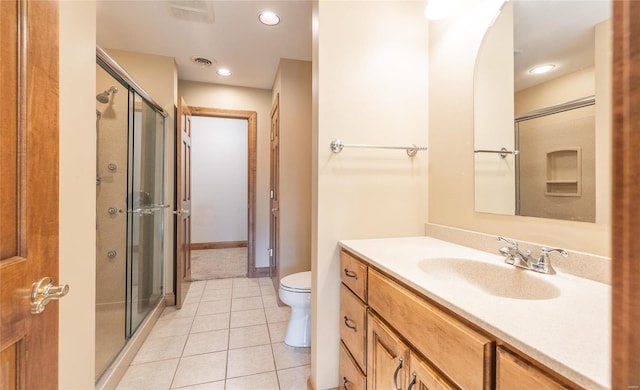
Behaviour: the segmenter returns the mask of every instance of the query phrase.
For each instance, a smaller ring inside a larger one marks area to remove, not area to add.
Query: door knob
[[[190,212],[190,210],[180,209],[173,211],[173,214],[180,216],[184,214],[189,214]]]
[[[70,287],[66,284],[57,286],[54,285],[54,279],[50,277],[43,277],[32,285],[31,300],[31,314],[37,314],[41,313],[45,310],[45,306],[52,300],[58,300],[63,297],[68,293]]]

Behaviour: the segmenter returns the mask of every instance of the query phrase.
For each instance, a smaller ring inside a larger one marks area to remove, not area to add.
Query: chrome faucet
[[[568,257],[568,253],[566,250],[555,248],[549,248],[543,247],[537,260],[535,263],[531,264],[531,269],[534,271],[546,274],[556,274],[555,270],[552,266],[550,260],[549,254],[553,252],[557,252],[564,257]]]
[[[511,240],[501,237],[497,237],[498,241],[503,241],[510,245],[500,248],[499,252],[505,256],[505,263],[516,266],[521,268],[530,269],[533,262],[533,258],[531,256],[531,251],[529,250],[523,253],[523,252],[519,250],[517,241]]]
[[[505,263],[544,274],[555,274],[556,272],[551,264],[549,254],[553,252],[558,252],[564,257],[568,257],[568,252],[563,249],[542,247],[540,254],[537,259],[532,258],[530,249],[525,252],[519,250],[517,242],[500,236],[498,240],[506,243],[509,245],[499,249],[500,253],[505,256]]]

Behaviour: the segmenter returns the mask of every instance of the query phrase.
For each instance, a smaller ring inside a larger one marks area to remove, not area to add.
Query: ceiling
[[[518,91],[532,86],[594,65],[594,25],[611,17],[611,0],[562,0],[548,1],[514,0],[514,74],[515,90]],[[529,70],[533,67],[544,64],[556,64],[556,68],[551,72],[540,75],[530,75]]]
[[[310,0],[288,0],[282,1],[260,0],[256,1],[178,0],[97,0],[97,44],[104,49],[114,49],[174,57],[177,63],[178,79],[265,89],[271,89],[280,59],[311,60],[311,14],[312,4]],[[281,21],[277,26],[265,26],[258,21],[258,12],[268,10],[278,13]],[[209,67],[199,65],[191,61],[193,56],[215,59],[217,63]],[[231,69],[232,75],[226,78],[215,73],[218,67]]]

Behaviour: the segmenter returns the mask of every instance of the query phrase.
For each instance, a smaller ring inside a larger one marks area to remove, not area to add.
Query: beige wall
[[[256,197],[256,267],[268,267],[269,263],[267,250],[269,245],[269,138],[271,99],[271,90],[228,86],[181,80],[178,84],[179,95],[184,97],[187,104],[193,106],[224,109],[257,111],[257,174]]]
[[[496,21],[484,37],[475,68],[474,150],[499,150],[503,147],[510,151],[514,149],[514,137],[513,120],[514,114],[513,31],[513,3],[509,2],[504,7]],[[516,157],[510,154],[503,158],[496,154],[488,153],[476,153],[474,157],[475,199],[475,210],[501,214],[514,214],[516,201],[515,165]]]
[[[593,95],[595,92],[595,84],[594,67],[589,67],[584,69],[568,74],[538,85],[517,92],[515,96],[515,114],[519,115],[537,109],[544,108]]]
[[[475,61],[483,34],[499,5],[496,0],[467,1],[456,15],[444,20],[431,23],[429,31],[429,164],[431,168],[429,172],[429,222],[449,226],[509,237],[600,255],[608,256],[610,252],[610,230],[608,225],[486,214],[474,212],[473,169],[473,81]]]
[[[611,204],[612,140],[612,87],[612,24],[610,19],[597,24],[595,30],[595,80],[596,110],[596,177],[596,223],[606,225],[611,224]]]
[[[278,279],[295,272],[311,270],[311,110],[311,62],[281,59],[272,93],[273,99],[279,94],[280,167],[279,206],[280,235],[279,272]]]
[[[410,159],[403,150],[344,149],[340,154],[334,154],[328,149],[332,139],[339,138],[348,143],[366,143],[388,145],[418,144],[427,145],[427,22],[423,15],[424,3],[409,1],[381,2],[340,2],[323,0],[314,5],[313,72],[313,99],[312,268],[312,378],[315,389],[326,389],[338,386],[339,310],[339,288],[340,280],[338,239],[423,235],[427,201],[427,157],[432,148]]]
[[[165,263],[164,268],[164,295],[173,295],[173,237],[174,233],[173,224],[174,216],[171,211],[176,208],[173,203],[174,185],[174,166],[175,120],[174,113],[177,102],[177,68],[174,57],[170,57],[146,54],[104,48],[131,76],[169,115],[165,119],[165,204],[170,204],[175,207],[165,209],[164,248]]]
[[[95,181],[96,139],[95,94],[96,76],[95,57],[96,5],[94,0],[82,1],[63,1],[59,3],[60,49],[60,205],[59,213],[60,231],[60,283],[67,283],[70,287],[69,294],[60,303],[59,332],[59,377],[58,388],[63,389],[94,389],[95,351],[95,245],[96,241],[95,218]]]

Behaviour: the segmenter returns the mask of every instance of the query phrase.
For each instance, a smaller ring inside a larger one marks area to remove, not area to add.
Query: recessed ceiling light
[[[279,24],[280,20],[279,16],[275,13],[271,11],[263,11],[259,13],[258,18],[260,22],[268,26],[273,26]]]
[[[544,65],[535,67],[529,70],[529,73],[534,74],[541,74],[546,73],[550,71],[555,68],[555,65],[551,64],[547,64],[549,65]]]
[[[231,71],[229,69],[225,68],[219,68],[216,73],[221,76],[226,77],[230,76],[231,75]]]

